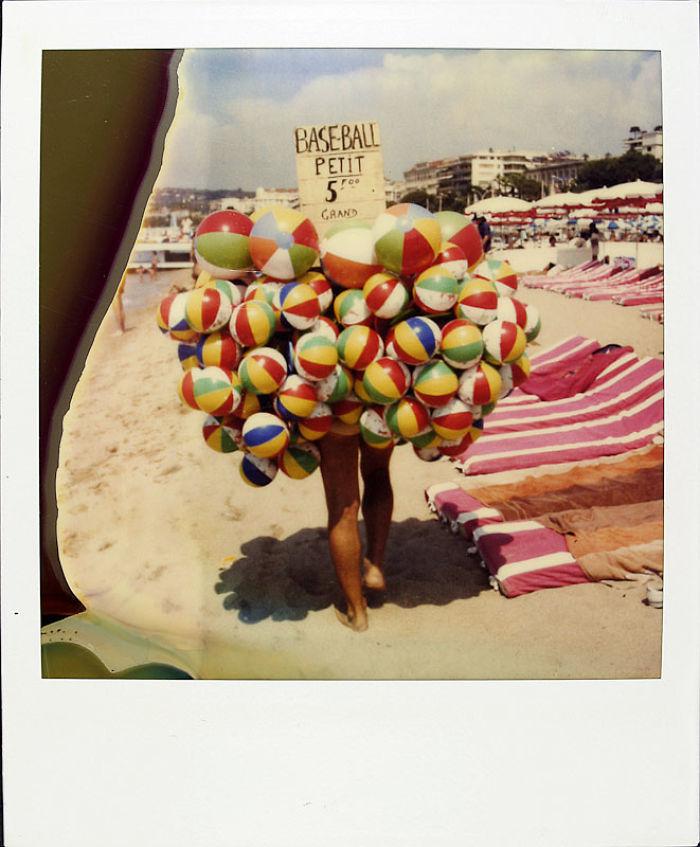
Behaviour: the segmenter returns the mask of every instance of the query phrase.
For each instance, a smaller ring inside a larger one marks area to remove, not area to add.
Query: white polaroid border
[[[607,0],[563,2],[164,2],[132,2],[5,2],[2,60],[2,671],[6,843],[11,847],[124,847],[220,847],[231,845],[466,845],[690,845],[698,842],[698,740],[699,570],[697,317],[698,277],[698,3]],[[39,655],[37,398],[40,69],[42,49],[229,47],[239,46],[456,47],[662,50],[665,189],[666,305],[666,577],[662,680],[554,682],[108,682],[41,680]]]

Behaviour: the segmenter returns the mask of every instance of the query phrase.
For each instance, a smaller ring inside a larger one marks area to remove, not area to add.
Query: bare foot
[[[351,613],[349,609],[347,615],[336,608],[335,611],[336,616],[341,623],[356,632],[362,632],[368,630],[368,619],[365,606],[359,612]]]
[[[384,575],[381,568],[364,558],[363,567],[363,582],[366,587],[372,590],[379,591],[385,591],[386,585]]]

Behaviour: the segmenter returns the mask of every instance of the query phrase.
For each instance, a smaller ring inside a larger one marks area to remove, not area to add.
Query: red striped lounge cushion
[[[492,524],[503,520],[501,513],[496,509],[486,506],[482,502],[468,494],[460,487],[452,483],[444,483],[431,486],[425,490],[426,499],[431,510],[436,512],[443,521],[448,524],[455,534],[460,533],[468,540],[472,540],[473,532],[477,527]]]
[[[474,532],[474,541],[488,571],[495,578],[502,593],[507,597],[513,597],[542,589],[566,586],[590,581],[575,559],[570,554],[563,536],[535,521],[513,521],[477,528]]]

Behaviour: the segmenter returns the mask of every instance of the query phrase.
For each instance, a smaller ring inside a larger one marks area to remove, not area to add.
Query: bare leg
[[[365,585],[370,589],[385,590],[385,580],[382,570],[384,555],[393,509],[393,493],[390,480],[389,465],[393,448],[380,450],[361,443],[361,472],[364,484],[364,491],[362,499],[362,508],[367,534],[367,550],[363,565]]]
[[[359,483],[357,467],[358,453],[358,436],[341,436],[329,433],[319,443],[322,460],[321,469],[328,511],[328,524],[330,552],[339,582],[347,603],[347,615],[338,615],[342,622],[356,631],[364,631],[368,626],[366,604],[363,596],[360,564],[361,548],[358,526],[359,496]]]

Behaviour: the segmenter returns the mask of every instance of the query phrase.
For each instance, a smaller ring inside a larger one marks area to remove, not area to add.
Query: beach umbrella
[[[626,200],[648,198],[654,198],[663,194],[663,184],[637,180],[632,182],[623,183],[609,187],[605,187],[601,189],[594,189],[591,193],[593,199],[601,201],[620,200]]]
[[[532,204],[517,197],[505,196],[496,196],[482,199],[465,208],[465,214],[499,214],[517,212],[527,212],[532,208]]]
[[[608,224],[608,229],[610,230],[614,230],[619,228],[619,226],[617,222],[613,220],[610,220]]]

